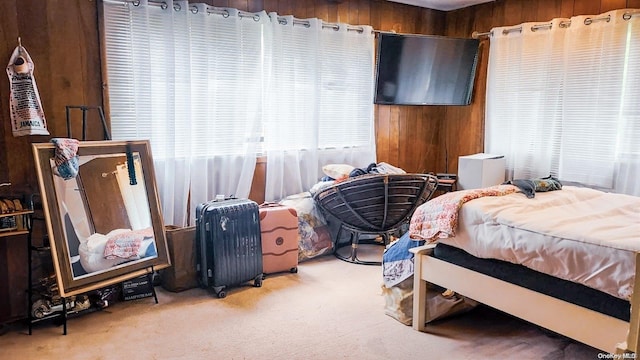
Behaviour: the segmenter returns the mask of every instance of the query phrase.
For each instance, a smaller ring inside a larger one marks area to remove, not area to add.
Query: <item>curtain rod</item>
[[[228,10],[210,6],[207,6],[207,14],[215,14],[222,15],[224,18],[229,16]],[[238,10],[238,16],[242,18],[243,17],[253,18],[255,21],[259,21],[260,17],[259,13],[254,13]],[[329,28],[333,29],[337,31],[340,29],[340,24],[336,23],[330,23],[322,21],[322,28]],[[293,18],[293,25],[301,25],[306,27],[310,27],[310,21],[304,20]],[[365,30],[362,26],[347,25],[347,31],[356,31],[361,33]],[[280,24],[285,25],[287,24],[287,19],[284,17],[278,17],[277,19]],[[190,8],[193,13],[197,13],[197,9],[195,6]]]
[[[584,23],[586,25],[590,25],[595,22],[602,21],[611,22],[611,15],[606,15],[608,16],[596,17],[595,18],[589,17],[585,18]],[[493,36],[493,31],[486,32],[482,32],[474,31],[471,36],[475,39],[478,39],[482,37],[489,37]],[[634,16],[640,15],[640,10],[636,11],[627,11],[623,14],[622,18],[625,20],[630,20]],[[530,27],[532,31],[536,31],[540,29],[548,28],[552,28],[552,23],[547,23],[545,24],[534,25]],[[505,35],[511,32],[522,32],[523,28],[522,25],[511,28],[505,29],[504,28],[503,33]],[[571,20],[567,20],[565,21],[561,21],[558,25],[562,28],[568,28],[571,24]]]
[[[207,14],[215,14],[220,15],[226,18],[231,15],[227,9],[208,5],[206,5]],[[168,9],[168,3],[164,0],[148,0],[148,4],[152,6],[158,6],[164,10]],[[241,17],[253,18],[255,21],[259,21],[260,17],[259,14],[238,10],[238,16]],[[322,21],[322,28],[330,28],[336,30],[336,31],[340,29],[340,24],[336,23],[331,23]],[[307,27],[311,26],[309,22],[310,21],[293,18],[293,25],[301,25]],[[360,33],[364,32],[364,27],[361,26],[347,25],[347,31],[356,31]],[[394,31],[372,30],[372,34],[398,34]],[[120,0],[124,3],[130,2],[135,6],[140,6],[140,0]],[[190,4],[189,9],[192,13],[196,14],[199,10],[197,6]],[[287,25],[287,19],[284,17],[278,17],[278,22],[283,25]],[[174,11],[182,11],[181,6],[178,4],[173,4]]]
[[[207,14],[216,14],[225,17],[231,16],[228,10],[223,8],[206,5]],[[253,18],[256,22],[260,19],[259,14],[238,10],[238,16],[241,17]],[[161,7],[163,10],[168,8],[167,2],[163,0],[148,0],[149,5]],[[340,29],[340,24],[336,23],[331,23],[322,21],[322,28],[330,28],[336,30],[336,31]],[[309,22],[310,21],[293,18],[293,25],[301,25],[307,27],[311,26]],[[356,31],[360,33],[364,32],[364,27],[361,26],[347,25],[347,31]],[[135,6],[140,6],[140,0],[122,0],[123,3],[131,2]],[[384,33],[396,34],[396,31],[387,31],[374,30],[371,32],[375,34]],[[199,11],[196,5],[192,5],[188,9],[195,14]],[[287,23],[286,17],[278,17],[278,22],[283,25]],[[173,7],[175,11],[182,11],[180,4],[174,4]]]

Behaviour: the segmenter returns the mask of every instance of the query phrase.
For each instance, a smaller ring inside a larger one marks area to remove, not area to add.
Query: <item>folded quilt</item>
[[[414,255],[408,249],[422,245],[426,242],[430,243],[435,241],[439,238],[454,236],[458,221],[458,211],[463,204],[473,199],[485,196],[498,196],[510,194],[515,192],[519,189],[512,185],[499,185],[487,188],[466,190],[446,193],[427,202],[418,207],[412,217],[409,231],[402,236],[399,240],[389,246],[383,255],[383,282],[386,287],[393,287],[414,274]]]
[[[415,240],[424,240],[428,243],[434,242],[439,238],[454,237],[458,222],[458,213],[461,206],[468,201],[481,197],[490,196],[501,196],[517,192],[518,188],[512,185],[497,185],[491,187],[458,191],[446,193],[431,200],[423,204],[417,208],[412,217],[409,230],[410,237]]]

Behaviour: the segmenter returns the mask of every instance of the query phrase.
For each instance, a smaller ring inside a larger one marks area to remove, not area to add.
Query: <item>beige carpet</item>
[[[330,255],[300,263],[298,274],[285,274],[268,277],[260,288],[249,286],[229,289],[227,297],[221,300],[201,288],[179,293],[170,293],[158,286],[159,303],[155,304],[152,298],[117,303],[101,311],[87,314],[68,320],[68,335],[62,336],[62,327],[51,324],[38,324],[30,337],[25,324],[14,324],[0,338],[0,359],[318,359],[502,359],[506,358],[529,359],[597,359],[599,351],[557,336],[553,336],[533,326],[484,307],[477,308],[470,313],[440,322],[429,327],[429,333],[418,332],[384,314],[384,298],[381,294],[381,267],[349,264]]]

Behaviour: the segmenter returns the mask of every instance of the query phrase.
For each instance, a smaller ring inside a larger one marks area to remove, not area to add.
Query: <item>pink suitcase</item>
[[[297,272],[299,244],[298,217],[295,209],[291,207],[283,205],[269,203],[261,204],[259,209],[262,247],[263,261],[263,273],[268,274],[287,271],[293,273]]]

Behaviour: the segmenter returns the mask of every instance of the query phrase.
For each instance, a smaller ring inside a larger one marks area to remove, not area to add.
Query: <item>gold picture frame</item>
[[[77,152],[77,164],[73,161],[56,164],[55,158],[57,146],[52,143],[32,144],[42,204],[60,296],[72,296],[108,286],[170,266],[170,263],[149,140],[130,141],[80,141]]]

